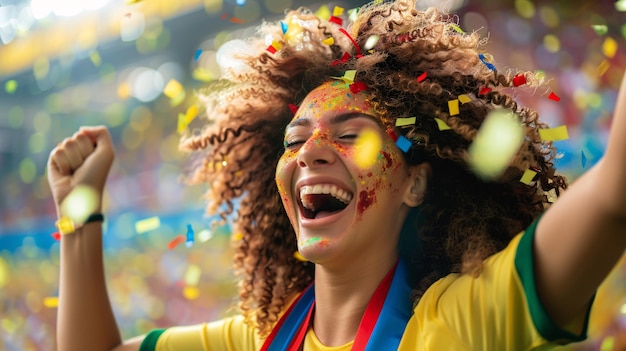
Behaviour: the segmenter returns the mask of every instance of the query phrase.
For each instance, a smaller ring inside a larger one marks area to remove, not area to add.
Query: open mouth
[[[352,199],[353,194],[332,184],[317,184],[315,185],[307,185],[300,188],[298,203],[303,217],[307,219],[317,219],[332,215],[345,209]]]

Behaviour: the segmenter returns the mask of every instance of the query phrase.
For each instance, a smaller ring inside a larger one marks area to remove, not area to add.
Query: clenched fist
[[[48,179],[59,216],[62,202],[77,186],[87,186],[93,188],[100,197],[96,213],[101,211],[101,201],[105,183],[114,157],[114,150],[108,130],[104,126],[82,127],[70,137],[65,139],[51,152],[48,162]]]

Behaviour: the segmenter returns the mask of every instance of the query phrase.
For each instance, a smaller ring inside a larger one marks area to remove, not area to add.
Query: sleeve
[[[422,325],[426,339],[435,340],[444,334],[462,349],[473,350],[538,350],[585,339],[591,303],[586,313],[579,318],[582,331],[577,333],[561,328],[553,322],[539,299],[535,285],[533,261],[533,239],[537,220],[525,232],[517,235],[504,250],[486,259],[478,276],[453,274],[433,284],[423,297],[415,311],[425,320]],[[433,332],[439,336],[428,335]]]
[[[174,327],[166,329],[156,329],[149,332],[146,336],[140,347],[140,351],[177,351],[181,350],[190,351],[252,351],[258,349],[260,342],[253,329],[247,326],[244,322],[242,316],[237,316],[210,323],[204,323],[190,326]]]

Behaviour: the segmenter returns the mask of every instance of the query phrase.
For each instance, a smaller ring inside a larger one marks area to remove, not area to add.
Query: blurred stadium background
[[[46,158],[55,145],[83,125],[104,124],[110,128],[118,153],[107,187],[105,253],[109,291],[124,338],[144,333],[152,328],[209,321],[233,312],[235,288],[231,267],[231,234],[228,225],[211,229],[203,211],[202,186],[186,187],[180,181],[181,171],[188,165],[187,156],[177,152],[179,114],[185,114],[194,101],[194,92],[216,77],[216,51],[224,42],[252,32],[262,20],[277,20],[286,8],[308,7],[325,17],[337,5],[347,10],[363,4],[362,0],[329,2],[289,0],[152,0],[124,2],[120,0],[0,0],[0,350],[53,350],[58,286],[59,244],[51,236],[56,216],[45,176]],[[541,71],[549,79],[548,90],[519,95],[525,105],[534,107],[552,126],[568,125],[569,139],[557,142],[560,149],[558,169],[573,180],[602,157],[617,91],[625,66],[626,8],[625,1],[438,0],[419,0],[420,6],[440,6],[458,15],[459,26],[467,31],[476,30],[490,41],[486,48],[500,71],[510,68]],[[626,262],[621,262],[601,289],[592,317],[590,340],[567,350],[625,350],[626,344]],[[196,233],[196,243],[191,247],[182,244],[170,249],[167,245],[178,235],[185,235],[189,224]],[[163,94],[171,79],[182,83],[185,90]],[[560,103],[548,98],[551,91],[560,96]]]

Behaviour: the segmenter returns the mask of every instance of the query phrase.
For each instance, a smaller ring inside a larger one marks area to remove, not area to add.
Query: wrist
[[[60,235],[67,235],[75,233],[79,229],[89,223],[100,222],[104,222],[104,215],[101,213],[94,213],[87,217],[85,221],[81,223],[75,223],[70,217],[66,216],[62,216],[54,223]]]

